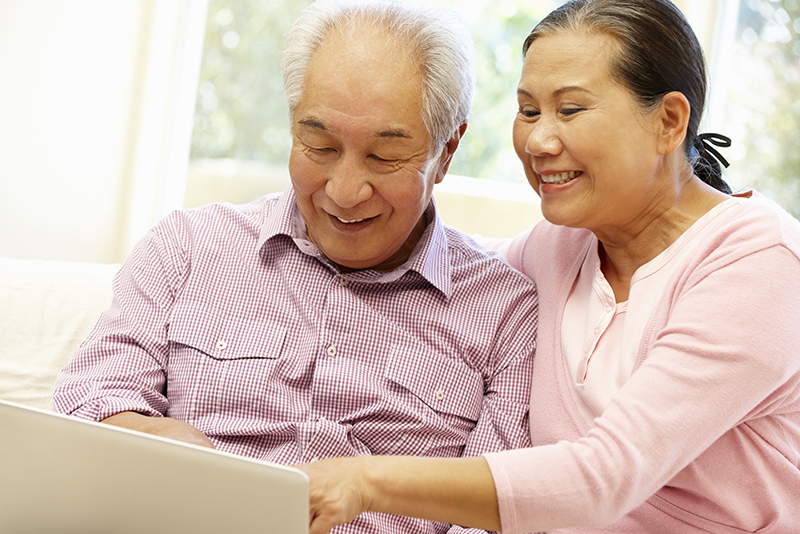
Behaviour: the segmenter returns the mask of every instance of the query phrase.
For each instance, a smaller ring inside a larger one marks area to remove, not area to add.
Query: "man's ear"
[[[670,154],[679,148],[685,140],[691,113],[691,105],[685,95],[679,92],[670,92],[662,98],[661,103],[656,111],[655,123],[659,154],[665,155]]]
[[[465,121],[445,144],[442,150],[435,180],[435,183],[440,183],[444,178],[448,170],[454,154],[460,143],[461,139],[465,133],[467,128],[467,122]]]

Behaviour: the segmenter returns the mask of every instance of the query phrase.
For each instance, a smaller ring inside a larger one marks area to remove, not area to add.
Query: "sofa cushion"
[[[102,311],[109,307],[112,298],[111,281],[120,266],[90,263],[8,259],[0,258],[0,399],[16,402],[44,409],[52,409],[52,395],[56,376],[94,325]]]

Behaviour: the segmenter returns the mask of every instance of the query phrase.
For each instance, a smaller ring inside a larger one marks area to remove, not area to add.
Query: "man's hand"
[[[122,412],[101,420],[102,423],[150,434],[214,449],[214,445],[204,433],[189,424],[175,419],[163,417],[152,417],[133,412]]]
[[[309,534],[327,534],[333,527],[350,521],[357,517],[360,513],[369,509],[370,493],[365,475],[365,464],[369,461],[369,457],[327,459],[298,467],[308,475],[310,480],[309,494],[310,500],[310,525]]]

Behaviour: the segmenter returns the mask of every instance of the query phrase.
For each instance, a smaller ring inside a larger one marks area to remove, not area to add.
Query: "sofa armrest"
[[[43,409],[52,409],[52,395],[56,376],[94,325],[102,311],[110,306],[112,297],[111,280],[121,266],[90,263],[10,259],[0,258],[0,399],[16,402]]]

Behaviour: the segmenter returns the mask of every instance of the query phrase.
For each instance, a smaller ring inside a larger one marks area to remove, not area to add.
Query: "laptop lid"
[[[307,534],[309,521],[308,482],[305,474],[296,469],[258,461],[200,447],[11,403],[0,401],[0,532],[74,534],[180,533]]]

